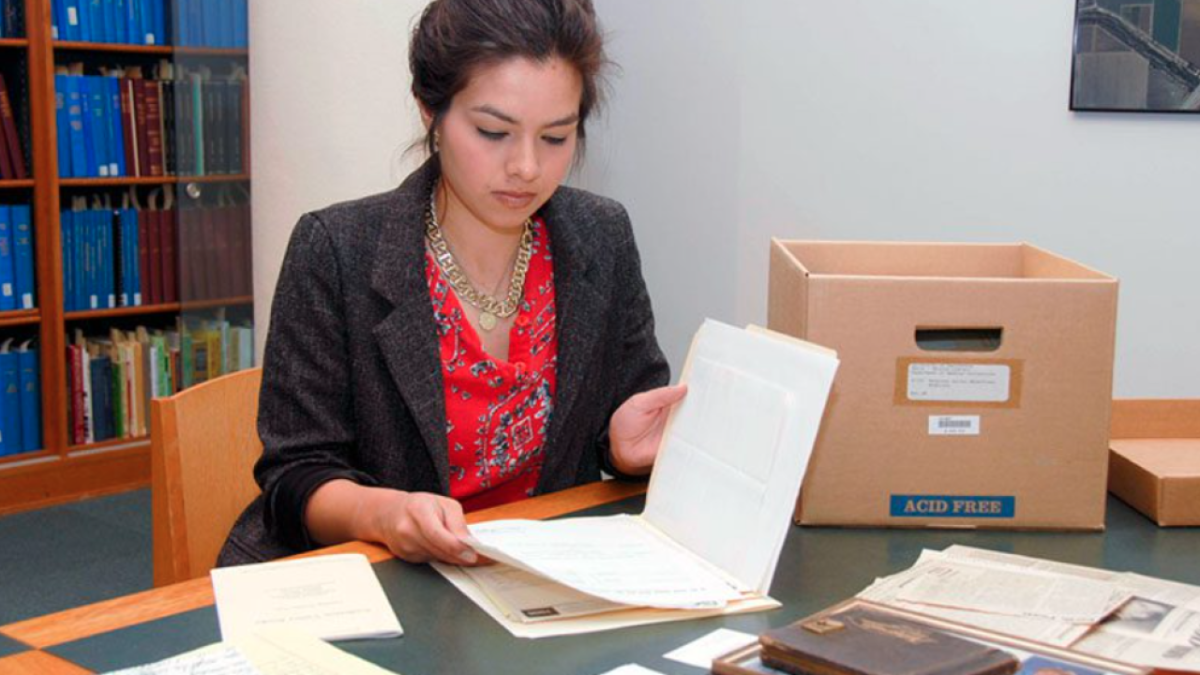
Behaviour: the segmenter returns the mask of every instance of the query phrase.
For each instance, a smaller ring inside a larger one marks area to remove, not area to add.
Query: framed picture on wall
[[[1070,109],[1080,111],[1200,112],[1200,0],[1076,0],[1076,7]]]

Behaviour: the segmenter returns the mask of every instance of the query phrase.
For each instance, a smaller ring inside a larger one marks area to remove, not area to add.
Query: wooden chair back
[[[171,396],[151,401],[151,432],[153,579],[156,587],[207,575],[237,517],[260,491],[252,476],[252,467],[263,451],[256,427],[261,367],[224,375]]]

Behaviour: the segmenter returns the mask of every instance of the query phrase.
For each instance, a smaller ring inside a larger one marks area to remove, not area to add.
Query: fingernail
[[[466,563],[473,564],[477,562],[478,558],[477,554],[473,550],[468,550],[460,554],[460,558]]]

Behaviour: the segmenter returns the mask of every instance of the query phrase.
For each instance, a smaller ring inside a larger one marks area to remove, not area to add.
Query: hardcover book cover
[[[1005,675],[1015,672],[1019,664],[1013,656],[1003,651],[942,632],[926,625],[862,607],[853,607],[840,612],[805,620],[766,632],[760,637],[763,664],[786,672],[807,675]]]

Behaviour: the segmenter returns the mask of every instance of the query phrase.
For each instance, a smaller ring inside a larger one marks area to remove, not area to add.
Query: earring
[[[440,152],[440,133],[434,130],[433,135],[433,151],[435,154]]]

